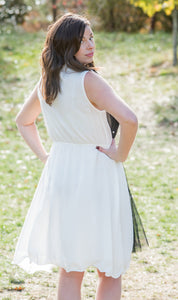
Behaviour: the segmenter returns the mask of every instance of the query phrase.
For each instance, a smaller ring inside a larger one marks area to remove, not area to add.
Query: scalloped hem
[[[125,273],[128,268],[125,270],[120,272],[115,275],[113,275],[110,273],[104,270],[100,267],[96,265],[89,265],[84,268],[78,269],[77,270],[69,267],[68,268],[64,267],[61,264],[60,268],[61,266],[64,270],[65,269],[66,272],[76,271],[77,272],[82,272],[86,271],[86,269],[90,267],[94,267],[97,268],[100,272],[104,272],[106,277],[118,278]]]
[[[97,268],[100,272],[104,272],[106,277],[111,277],[116,279],[117,278],[124,274],[129,267],[129,265],[124,269],[114,274],[105,270],[103,268],[96,264],[89,264],[84,267],[74,267],[68,266],[65,264],[59,263],[61,264],[56,263],[48,264],[49,263],[42,264],[38,264],[32,261],[30,261],[29,257],[25,257],[23,260],[16,262],[18,261],[14,260],[13,259],[12,264],[17,265],[28,273],[31,274],[42,271],[50,272],[54,271],[52,270],[57,267],[62,268],[68,273],[73,271],[78,272],[85,272],[87,268],[92,267]]]

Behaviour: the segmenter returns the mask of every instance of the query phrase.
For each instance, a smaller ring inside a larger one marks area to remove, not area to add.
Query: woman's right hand
[[[43,158],[40,160],[45,164],[49,156],[49,154],[48,154]]]

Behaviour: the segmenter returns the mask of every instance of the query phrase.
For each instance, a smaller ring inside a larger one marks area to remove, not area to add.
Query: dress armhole
[[[106,111],[104,110],[100,110],[95,107],[91,102],[87,96],[84,85],[84,82],[85,76],[88,72],[92,72],[90,71],[86,71],[82,72],[82,90],[87,103],[88,103],[89,106],[92,107],[95,111],[103,113],[104,112]]]

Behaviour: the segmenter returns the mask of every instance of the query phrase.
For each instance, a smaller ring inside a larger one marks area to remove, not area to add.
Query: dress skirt
[[[72,271],[84,271],[87,267],[92,266],[96,267],[107,276],[117,278],[126,271],[129,266],[133,245],[134,238],[132,209],[126,177],[122,163],[114,161],[104,154],[98,151],[95,144],[79,144],[59,142],[53,142],[48,159],[45,165],[20,235],[15,252],[13,263],[17,264],[25,270],[30,273],[40,270],[50,271],[54,265],[64,268],[67,272]]]

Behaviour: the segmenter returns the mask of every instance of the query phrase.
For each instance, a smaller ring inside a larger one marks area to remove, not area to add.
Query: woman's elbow
[[[138,128],[138,119],[136,115],[134,113],[134,117],[133,115],[131,122],[132,123],[134,127]]]
[[[26,125],[23,118],[22,117],[20,113],[16,116],[15,121],[18,129],[20,130],[20,128]]]
[[[18,127],[22,125],[22,121],[20,115],[18,114],[15,119],[15,122],[17,126]]]
[[[16,116],[15,120],[17,127],[24,126],[26,125],[27,121],[24,116],[22,112],[20,111]]]
[[[20,122],[18,114],[15,118],[15,122],[17,126],[18,126]]]
[[[138,127],[138,120],[137,116],[133,113],[131,113],[130,115],[129,113],[129,117],[128,115],[126,119],[125,118],[125,123],[126,123],[137,129]]]

